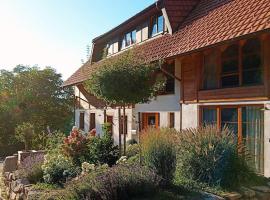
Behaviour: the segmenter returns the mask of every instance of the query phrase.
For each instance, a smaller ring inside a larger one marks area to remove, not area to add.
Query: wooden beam
[[[178,77],[165,70],[164,68],[160,67],[160,70],[165,74],[172,77],[173,78],[179,81],[180,82],[181,82],[181,78]]]

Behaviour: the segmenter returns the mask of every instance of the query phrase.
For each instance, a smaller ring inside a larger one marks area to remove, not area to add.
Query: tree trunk
[[[124,103],[123,110],[123,127],[124,141],[124,155],[126,155],[126,136],[127,132],[125,124],[126,124],[126,119],[125,115],[126,117],[125,110],[125,105]]]
[[[121,135],[123,132],[123,126],[121,122],[122,118],[121,120],[121,107],[118,108],[118,113],[119,127],[119,148],[120,158],[122,154],[122,140]]]

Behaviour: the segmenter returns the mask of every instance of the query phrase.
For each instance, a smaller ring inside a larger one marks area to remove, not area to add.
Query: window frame
[[[158,15],[151,16],[149,21],[148,32],[148,38],[152,38],[160,34],[164,33],[165,27],[165,23],[164,16],[162,14],[158,14]],[[162,31],[159,32],[158,29],[159,31],[159,17],[162,17],[163,21],[163,24]],[[154,24],[156,24],[156,28],[154,29],[156,29],[154,34],[152,33],[153,31]]]
[[[238,116],[237,123],[238,121],[238,142],[242,142],[243,137],[242,132],[242,108],[244,107],[251,106],[264,108],[264,105],[262,104],[243,104],[239,105],[240,104],[236,105],[200,105],[199,108],[199,126],[203,126],[204,125],[203,118],[203,110],[204,108],[211,109],[216,109],[217,117],[216,116],[217,122],[216,122],[218,129],[221,129],[221,113],[222,109],[227,108],[237,108]]]
[[[123,50],[130,47],[135,44],[137,43],[137,39],[136,37],[137,31],[136,27],[135,29],[133,29],[130,31],[124,33],[118,42],[119,47],[119,51]],[[128,46],[127,36],[129,36],[130,40],[130,44]],[[135,36],[135,41],[133,41],[132,36],[134,32]],[[123,48],[123,44],[124,42],[124,46]]]
[[[83,131],[85,130],[85,112],[80,112],[79,117],[79,129]]]
[[[261,37],[252,37],[254,38],[249,38],[244,40],[240,40],[221,47],[204,51],[203,55],[203,59],[200,82],[200,90],[205,91],[209,90],[222,89],[233,88],[242,87],[263,86],[265,83],[265,69],[263,55],[263,46]],[[244,57],[243,48],[246,43],[250,40],[252,40],[255,39],[259,41],[260,45],[260,51],[255,53],[260,56],[261,64],[260,68],[261,72],[262,80],[261,78],[261,83],[245,84],[243,82],[243,77],[244,67],[243,63]],[[212,89],[208,89],[204,87],[204,82],[205,78],[204,74],[205,68],[205,57],[212,53],[214,51],[218,51],[217,54],[217,60],[216,67],[218,68],[216,74],[218,80],[217,87]],[[238,52],[239,50],[238,57],[238,72],[234,72],[230,74],[226,74],[226,73],[222,74],[222,53],[227,50],[226,49],[235,44],[238,45]],[[235,74],[233,75],[238,75],[239,84],[235,86],[222,87],[222,77],[224,77]]]

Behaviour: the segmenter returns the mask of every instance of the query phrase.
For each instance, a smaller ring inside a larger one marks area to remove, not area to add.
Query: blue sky
[[[81,66],[81,59],[86,59],[86,46],[91,43],[92,39],[109,30],[127,19],[156,1],[154,0],[61,0],[0,0],[0,69],[12,70],[17,64],[31,65],[29,66],[37,65],[41,68],[49,66],[56,68],[57,72],[61,73],[64,79],[68,78],[73,72]]]

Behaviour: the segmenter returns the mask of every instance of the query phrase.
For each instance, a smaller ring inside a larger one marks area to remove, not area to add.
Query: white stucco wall
[[[175,128],[180,131],[180,102],[179,104],[180,98],[180,82],[177,80],[175,80],[175,92],[174,94],[164,95],[160,95],[148,103],[142,104],[136,104],[135,107],[134,111],[137,121],[138,119],[138,112],[143,113],[151,113],[151,112],[160,114],[160,127],[168,127],[169,125],[169,114],[170,112],[174,112],[175,116]],[[176,76],[180,77],[181,67],[180,63],[177,59],[175,62],[175,72]]]
[[[90,113],[95,113],[96,118],[95,120],[96,130],[98,135],[102,136],[102,126],[104,123],[104,111],[105,110],[92,108],[93,109],[77,109],[75,112],[75,124],[78,128],[79,126],[80,114],[82,111],[85,115],[84,116],[85,132],[89,132],[90,118]],[[118,144],[119,140],[119,126],[118,113],[118,109],[113,109],[109,108],[106,110],[106,114],[113,117],[113,138],[116,144]],[[131,130],[133,130],[137,127],[134,126],[135,122],[134,121],[134,117],[132,114],[132,109],[130,109],[132,108],[126,109],[126,115],[128,119],[127,130],[127,140],[131,140],[130,139],[137,136],[133,135]],[[122,141],[123,139],[123,134],[122,136]]]
[[[270,110],[265,110],[264,113],[264,132],[264,174],[266,177],[270,177],[270,144]],[[270,102],[267,102],[265,107],[270,107]]]

